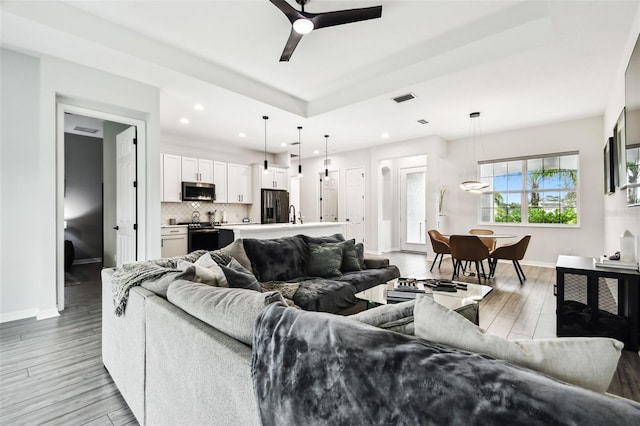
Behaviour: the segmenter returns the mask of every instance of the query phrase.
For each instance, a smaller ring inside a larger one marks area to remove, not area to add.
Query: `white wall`
[[[530,234],[532,238],[524,260],[528,263],[554,265],[559,254],[568,254],[588,256],[598,256],[603,254],[603,186],[602,117],[588,118],[482,136],[482,155],[476,148],[476,161],[574,151],[579,151],[579,227],[558,227],[498,225],[485,226],[478,223],[477,216],[478,196],[461,190],[458,186],[462,178],[463,166],[466,160],[467,170],[473,166],[471,157],[464,154],[468,151],[467,138],[450,142],[450,153],[446,160],[449,166],[445,167],[449,190],[446,197],[445,210],[447,214],[445,230],[450,233],[463,232],[479,226],[492,229],[497,233],[521,235]]]
[[[60,100],[64,103],[146,121],[146,149],[138,154],[146,164],[146,175],[139,178],[141,190],[146,200],[145,217],[140,219],[140,226],[145,231],[146,258],[160,257],[160,236],[157,230],[160,226],[159,169],[159,90],[155,88],[97,70],[49,57],[42,57],[39,62],[39,76],[34,75],[33,57],[2,50],[3,81],[2,102],[8,105],[16,103],[24,107],[13,108],[8,117],[3,116],[3,164],[11,164],[10,168],[2,170],[2,175],[10,174],[13,182],[27,182],[34,196],[28,197],[14,192],[2,193],[3,207],[9,205],[23,212],[33,211],[39,214],[33,218],[20,212],[21,223],[29,222],[29,226],[20,227],[21,237],[17,238],[8,231],[0,236],[0,246],[12,248],[13,253],[29,259],[29,268],[21,262],[2,262],[2,299],[8,298],[7,306],[0,304],[2,318],[9,318],[20,308],[22,312],[37,312],[38,318],[57,315],[56,300],[56,250],[62,250],[62,243],[58,244],[56,236],[62,234],[62,218],[57,216],[56,121],[56,103]],[[12,141],[24,141],[21,149],[10,149],[4,152],[4,145]],[[37,301],[33,299],[26,281],[33,282]],[[23,300],[19,307],[11,301]],[[10,84],[4,84],[4,78],[10,78]],[[33,101],[34,89],[39,98]],[[8,76],[3,72],[6,66],[8,71]],[[6,225],[15,226],[16,221]]]
[[[620,250],[620,236],[626,228],[636,236],[637,248],[640,249],[640,206],[630,207],[626,206],[625,192],[616,187],[615,193],[604,197],[604,236],[605,242],[604,253],[611,254]],[[601,149],[604,145],[604,141],[613,135],[613,128],[625,104],[625,94],[624,73],[636,41],[640,32],[640,8],[636,14],[631,33],[628,38],[625,50],[625,54],[621,59],[615,80],[612,84],[612,88],[605,112],[603,133],[601,137]]]
[[[2,49],[0,53],[1,118],[0,147],[0,322],[38,315],[38,291],[42,278],[43,270],[33,265],[42,255],[37,245],[40,240],[39,222],[43,216],[40,202],[37,195],[40,184],[39,166],[40,162],[38,117],[39,105],[39,59]],[[53,207],[49,214],[55,212]]]

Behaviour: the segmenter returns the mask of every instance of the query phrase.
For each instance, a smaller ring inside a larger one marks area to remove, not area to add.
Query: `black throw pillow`
[[[326,244],[322,245],[310,245],[310,255],[308,265],[308,275],[315,277],[333,277],[341,274],[340,269],[343,257],[343,251],[340,246],[333,244]]]
[[[355,248],[356,254],[361,271],[362,270],[366,269],[366,266],[364,260],[364,250],[363,243],[357,243],[359,244],[355,244]]]
[[[341,272],[350,272],[363,270],[359,262],[358,257],[355,246],[355,239],[351,239],[340,243],[335,243],[336,245],[340,245],[343,251],[343,255],[342,264],[340,268]]]
[[[230,288],[241,288],[254,290],[260,292],[262,290],[255,276],[234,259],[232,259],[228,265],[220,265],[220,267],[224,273]]]

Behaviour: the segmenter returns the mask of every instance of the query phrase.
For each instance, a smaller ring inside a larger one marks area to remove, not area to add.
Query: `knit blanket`
[[[264,308],[254,323],[252,367],[252,380],[262,426],[291,425],[480,425],[512,426],[551,425],[640,425],[640,403],[600,394],[555,380],[549,377],[504,361],[438,344],[414,337],[379,329],[350,319],[330,314],[290,309],[277,302]]]
[[[116,316],[121,316],[125,310],[129,295],[130,289],[146,281],[157,279],[168,273],[179,272],[176,265],[183,260],[193,263],[204,254],[208,251],[205,250],[197,250],[186,255],[177,257],[157,259],[126,264],[115,270],[112,279],[112,294]]]

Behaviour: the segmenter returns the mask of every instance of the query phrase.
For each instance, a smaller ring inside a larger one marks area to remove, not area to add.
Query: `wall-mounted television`
[[[625,73],[625,138],[624,136],[625,144],[620,153],[620,170],[619,180],[621,188],[627,188],[627,205],[640,205],[640,35],[636,42]]]

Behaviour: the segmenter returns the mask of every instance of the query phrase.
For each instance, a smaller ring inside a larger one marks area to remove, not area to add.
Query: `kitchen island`
[[[292,236],[302,234],[314,237],[325,236],[340,233],[344,235],[345,229],[345,222],[312,222],[310,223],[297,224],[285,223],[269,224],[223,225],[216,227],[222,231],[229,231],[233,232],[234,239],[246,238],[265,239]]]

